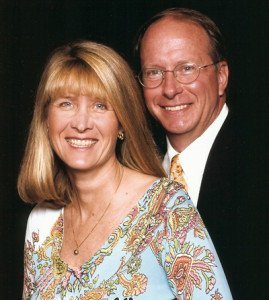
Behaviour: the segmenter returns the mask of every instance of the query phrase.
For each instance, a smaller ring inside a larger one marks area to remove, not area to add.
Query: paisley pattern
[[[209,236],[197,211],[186,193],[180,189],[180,185],[163,178],[155,181],[136,206],[113,233],[99,251],[88,261],[79,268],[72,268],[60,259],[60,253],[64,228],[63,209],[52,209],[42,205],[35,206],[28,219],[25,247],[24,288],[23,299],[42,299],[97,300],[106,299],[117,300],[152,299],[161,300],[176,299],[183,300],[198,299],[203,300],[232,299],[223,271]]]

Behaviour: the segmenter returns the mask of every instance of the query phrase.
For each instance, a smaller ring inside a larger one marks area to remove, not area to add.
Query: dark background
[[[203,0],[192,1],[124,0],[93,0],[81,1],[77,0],[19,1],[0,0],[0,161],[0,207],[1,211],[0,244],[0,289],[1,299],[20,299],[22,286],[24,233],[28,214],[31,208],[19,199],[16,189],[16,180],[31,117],[36,88],[44,65],[49,53],[56,47],[73,40],[82,39],[90,39],[105,43],[118,51],[132,64],[132,47],[135,34],[139,27],[152,15],[168,7],[181,6],[197,9],[211,17],[219,26],[225,36],[229,51],[230,73],[230,84],[228,105],[241,119],[242,130],[248,134],[248,148],[257,163],[265,168],[256,168],[255,176],[259,177],[257,188],[257,196],[264,198],[268,197],[263,186],[268,186],[267,167],[265,157],[268,135],[268,64],[269,42],[268,27],[269,1]],[[268,262],[268,257],[264,257],[256,265]],[[267,247],[266,243],[258,246]],[[266,299],[259,297],[257,294],[257,299]],[[268,211],[268,206],[263,209]]]

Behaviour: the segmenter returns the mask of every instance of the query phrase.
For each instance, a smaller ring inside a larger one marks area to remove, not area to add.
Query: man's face
[[[221,62],[216,66],[214,65],[200,70],[199,76],[194,82],[187,84],[179,83],[175,78],[172,72],[165,73],[165,77],[161,85],[153,89],[144,88],[144,94],[147,106],[152,115],[160,122],[165,129],[172,145],[175,147],[179,138],[181,139],[181,147],[185,147],[202,134],[218,115],[225,101],[225,97],[224,93],[228,79],[228,68],[226,62]],[[191,62],[201,66],[207,65],[213,63],[210,53],[209,38],[204,30],[191,22],[183,21],[178,21],[171,18],[164,18],[150,26],[143,38],[141,46],[141,64],[142,68],[156,68],[164,70],[173,70],[179,64],[185,62]],[[184,149],[176,149],[181,151]]]

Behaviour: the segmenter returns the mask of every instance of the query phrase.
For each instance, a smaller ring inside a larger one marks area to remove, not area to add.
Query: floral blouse
[[[25,243],[24,288],[23,299],[40,299],[99,300],[103,299],[116,300],[170,300],[174,299],[183,300],[197,299],[202,300],[228,300],[232,299],[227,282],[213,245],[201,219],[187,194],[181,189],[179,184],[174,183],[164,178],[155,181],[119,226],[110,236],[99,251],[79,268],[73,268],[60,259],[60,254],[64,229],[63,209],[54,209],[38,204],[32,211],[28,220]]]

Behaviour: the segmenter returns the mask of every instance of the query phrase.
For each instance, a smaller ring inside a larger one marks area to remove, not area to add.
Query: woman
[[[205,228],[190,199],[179,186],[162,177],[164,173],[146,122],[143,101],[131,70],[123,59],[109,47],[92,42],[84,41],[59,48],[52,55],[43,73],[38,91],[32,124],[18,182],[19,193],[26,202],[38,203],[30,214],[27,226],[25,249],[25,271],[23,299],[162,299],[218,299],[222,296],[230,297],[225,277]]]

